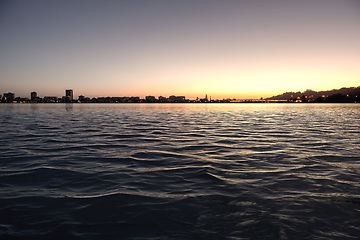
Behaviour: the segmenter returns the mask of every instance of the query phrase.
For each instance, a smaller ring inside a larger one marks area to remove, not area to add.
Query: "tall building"
[[[31,101],[36,101],[38,97],[37,96],[37,92],[31,92]]]
[[[67,89],[65,92],[66,100],[68,101],[72,101],[73,99],[73,90],[71,89]]]

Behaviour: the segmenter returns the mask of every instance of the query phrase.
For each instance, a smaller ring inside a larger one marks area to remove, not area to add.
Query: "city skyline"
[[[81,95],[92,97],[109,96],[144,96],[185,95],[191,100],[209,94],[215,99],[227,98],[248,99],[266,98],[289,91],[304,91],[308,88],[318,91],[360,85],[360,29],[357,25],[360,21],[360,2],[352,0],[259,1],[242,0],[208,1],[168,1],[156,0],[143,2],[135,1],[23,1],[3,1],[0,5],[0,31],[2,35],[0,42],[0,87],[2,92],[14,92],[19,96],[28,96],[31,90],[51,96],[62,96],[64,89],[76,89],[73,97],[77,99]]]
[[[0,103],[12,103],[16,102],[21,103],[79,103],[111,102],[124,103],[140,103],[144,102],[148,103],[163,102],[175,103],[196,102],[211,102],[211,96],[210,101],[206,93],[205,98],[197,98],[192,100],[188,99],[184,96],[178,96],[172,95],[168,97],[160,96],[157,97],[149,95],[143,98],[136,96],[121,96],[123,97],[115,96],[110,96],[104,97],[104,96],[96,98],[95,97],[91,98],[80,94],[78,98],[74,98],[74,89],[65,89],[65,95],[61,97],[55,96],[45,95],[44,97],[40,97],[36,91],[30,92],[30,98],[21,96],[17,96],[12,92],[6,92],[1,95],[0,93]],[[227,101],[231,99],[228,97]]]
[[[134,96],[112,96],[90,97],[81,95],[77,98],[74,98],[74,89],[65,89],[65,95],[61,97],[55,96],[48,96],[40,97],[36,91],[30,92],[30,98],[21,96],[17,96],[12,92],[6,92],[1,95],[0,93],[0,102],[3,103],[78,103],[231,103],[250,103],[279,102],[287,102],[322,103],[326,102],[339,103],[349,103],[353,102],[355,103],[360,102],[360,86],[357,87],[345,87],[338,89],[316,91],[309,89],[303,92],[297,91],[285,92],[275,96],[264,98],[263,97],[256,99],[239,99],[228,97],[221,99],[216,99],[206,94],[204,98],[195,97],[197,99],[190,99],[185,96],[180,96],[170,95],[169,97],[148,95],[144,97]]]

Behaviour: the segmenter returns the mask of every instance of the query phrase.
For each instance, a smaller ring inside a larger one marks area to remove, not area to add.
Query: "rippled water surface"
[[[0,239],[360,239],[360,104],[354,104],[95,104],[0,104]]]

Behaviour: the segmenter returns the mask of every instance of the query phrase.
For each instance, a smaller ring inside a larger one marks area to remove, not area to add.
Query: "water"
[[[354,104],[104,104],[0,104],[0,239],[360,239],[360,105]]]

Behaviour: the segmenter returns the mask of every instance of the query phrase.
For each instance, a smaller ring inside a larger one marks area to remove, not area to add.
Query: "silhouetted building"
[[[205,97],[206,98],[200,99],[200,102],[205,103],[206,102],[210,102],[208,100],[207,93]]]
[[[119,103],[123,102],[123,98],[121,97],[112,97],[111,100],[112,103]]]
[[[185,102],[185,96],[175,96],[173,95],[168,98],[169,100],[169,102],[175,102],[173,103],[180,102]]]
[[[65,93],[66,101],[68,101],[69,102],[73,100],[73,90],[72,89],[68,89],[65,91],[66,95]]]
[[[37,95],[37,92],[33,91],[35,92],[31,92],[31,101],[33,102],[37,102],[39,99]]]
[[[78,99],[81,103],[82,102],[85,100],[85,97],[82,95],[80,95]]]
[[[161,96],[159,96],[158,100],[159,98],[159,102],[163,102],[161,103],[166,102],[169,100],[165,97]]]
[[[130,97],[128,100],[129,102],[134,103],[139,103],[140,102],[140,98],[138,97]]]
[[[58,98],[57,97],[49,96],[45,96],[44,98],[44,102],[47,103],[54,103],[58,102]]]
[[[28,103],[29,101],[29,99],[27,98],[16,97],[14,100],[15,102],[20,103]]]
[[[148,102],[152,103],[156,101],[156,98],[153,96],[146,96],[145,98],[146,102]]]
[[[4,93],[3,96],[3,101],[9,103],[13,102],[15,98],[15,94],[10,92],[6,93]]]
[[[37,97],[37,92],[31,92],[31,100],[35,100]]]

